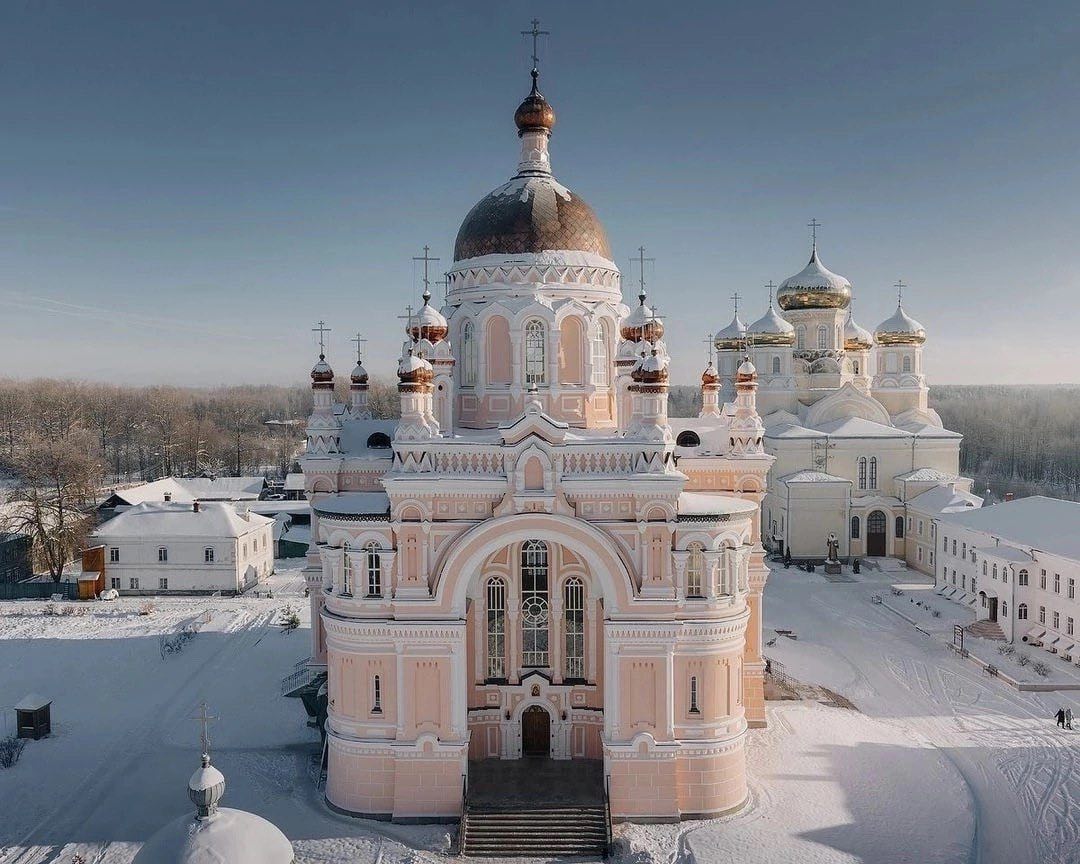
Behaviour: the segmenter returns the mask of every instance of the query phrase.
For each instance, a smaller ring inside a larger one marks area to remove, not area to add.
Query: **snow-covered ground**
[[[792,569],[774,571],[766,591],[766,625],[796,630],[798,640],[780,637],[767,653],[801,681],[823,684],[854,702],[857,711],[809,700],[770,703],[771,728],[750,734],[751,802],[742,812],[722,820],[669,826],[619,826],[617,859],[622,862],[890,862],[1066,862],[1080,859],[1072,803],[1080,785],[1071,734],[1057,730],[1049,716],[1062,700],[1056,695],[1024,696],[989,678],[868,598],[888,590],[889,574],[864,573],[858,582],[836,583]],[[191,809],[185,785],[198,760],[198,725],[190,718],[204,699],[219,719],[211,725],[213,758],[227,776],[226,805],[252,810],[274,821],[294,842],[300,864],[359,862],[447,862],[448,827],[393,827],[330,814],[310,778],[319,743],[298,701],[280,697],[280,680],[309,650],[309,623],[298,569],[283,570],[273,577],[274,597],[155,599],[152,615],[138,615],[143,599],[76,605],[83,615],[46,616],[42,601],[0,602],[0,704],[9,706],[31,690],[53,698],[53,736],[28,745],[17,767],[0,772],[0,864],[69,864],[77,852],[90,864],[128,864],[142,842],[166,821]],[[161,659],[159,638],[196,622],[202,629],[180,654]],[[300,609],[303,628],[285,636],[274,624],[286,602]],[[9,707],[0,723],[13,725]]]

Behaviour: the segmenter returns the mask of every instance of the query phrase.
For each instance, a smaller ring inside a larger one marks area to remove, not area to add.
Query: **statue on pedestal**
[[[839,575],[841,572],[841,565],[838,555],[838,550],[839,542],[836,533],[829,533],[827,540],[827,545],[828,553],[825,565],[825,571],[827,575]]]

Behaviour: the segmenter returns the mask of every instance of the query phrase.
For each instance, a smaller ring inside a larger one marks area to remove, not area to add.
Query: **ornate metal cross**
[[[317,327],[312,328],[312,332],[319,332],[320,359],[324,358],[325,354],[325,334],[331,332],[331,328],[325,327],[325,321],[320,320]]]
[[[807,227],[811,227],[812,231],[812,242],[815,249],[816,249],[816,236],[817,228],[822,227],[822,224],[815,219],[817,218],[812,218],[808,224],[807,222]]]
[[[206,701],[200,703],[198,713],[191,715],[191,719],[198,721],[200,725],[200,741],[203,753],[208,755],[210,746],[210,740],[208,728],[210,722],[215,721],[220,718],[210,714]]]
[[[423,248],[423,256],[414,256],[412,260],[424,262],[424,273],[423,277],[424,289],[423,299],[426,301],[430,299],[429,274],[429,263],[434,262],[439,262],[439,258],[429,256],[430,248],[427,244]]]
[[[535,18],[531,21],[532,29],[528,31],[520,31],[522,36],[532,36],[532,61],[534,73],[538,71],[538,65],[539,61],[538,54],[538,41],[540,36],[544,36],[551,35],[549,31],[540,30],[540,23],[539,19]]]
[[[355,337],[349,339],[357,344],[357,363],[361,365],[363,346],[368,340],[364,339],[359,331],[358,331]]]

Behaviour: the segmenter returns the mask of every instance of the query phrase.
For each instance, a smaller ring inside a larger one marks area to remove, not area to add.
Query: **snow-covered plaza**
[[[895,606],[889,587],[906,576],[866,570],[852,582],[836,582],[792,568],[773,570],[765,593],[766,641],[779,628],[798,637],[779,636],[766,652],[800,682],[825,686],[855,705],[856,711],[821,697],[769,703],[770,727],[750,736],[751,801],[739,815],[711,822],[617,827],[617,861],[985,862],[1064,862],[1080,860],[1072,801],[1080,791],[1074,734],[1057,729],[1051,715],[1061,705],[1080,706],[1074,694],[1020,694],[949,652],[938,634],[928,636],[870,598],[882,594]],[[155,829],[190,808],[184,785],[198,761],[198,724],[191,717],[204,699],[219,719],[210,726],[213,756],[228,781],[225,804],[257,812],[277,824],[294,843],[299,862],[441,861],[448,847],[451,826],[407,827],[347,819],[329,812],[313,782],[319,734],[308,726],[298,701],[280,697],[280,681],[310,646],[300,571],[281,569],[273,578],[274,597],[160,599],[151,615],[138,614],[145,599],[77,605],[78,615],[45,615],[42,601],[0,603],[0,701],[9,706],[33,690],[53,699],[53,735],[28,744],[16,767],[0,771],[0,863],[70,864],[78,854],[89,864],[126,864]],[[197,621],[201,631],[180,653],[162,658],[159,638]],[[302,629],[286,636],[276,624],[286,603],[301,611]],[[950,625],[947,616],[932,619],[942,635]]]

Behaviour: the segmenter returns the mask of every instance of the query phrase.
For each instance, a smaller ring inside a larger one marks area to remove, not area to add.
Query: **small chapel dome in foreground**
[[[182,816],[164,826],[145,843],[133,860],[133,864],[264,864],[291,864],[296,859],[289,839],[269,821],[249,812],[217,806],[224,793],[225,779],[221,772],[210,764],[209,756],[203,754],[201,767],[196,770],[189,782],[188,793],[196,808],[196,814]]]
[[[783,281],[776,292],[777,303],[782,310],[846,308],[850,303],[852,292],[851,284],[846,278],[827,269],[820,261],[815,244],[808,264],[801,272]]]
[[[319,359],[314,366],[311,372],[311,378],[314,384],[319,385],[333,385],[334,374],[330,366],[325,359],[324,355],[320,354]]]
[[[775,311],[771,301],[767,312],[760,318],[749,325],[745,330],[755,345],[776,346],[789,346],[794,344],[796,340],[794,327]]]
[[[710,360],[701,377],[702,384],[707,385],[711,385],[718,384],[720,379],[718,374],[711,360]]]
[[[405,356],[399,361],[397,374],[400,382],[404,384],[430,384],[434,378],[432,366],[427,360],[410,348]]]
[[[356,365],[353,369],[350,378],[351,383],[356,384],[367,384],[369,380],[368,374],[364,366],[358,361]]]
[[[659,384],[667,381],[669,376],[667,360],[660,355],[657,349],[653,348],[650,354],[643,356],[631,372],[631,377],[634,382],[644,384]]]
[[[880,324],[875,332],[875,338],[878,345],[901,345],[905,344],[922,345],[926,340],[926,332],[921,324],[907,315],[899,303],[896,312],[888,319]]]

